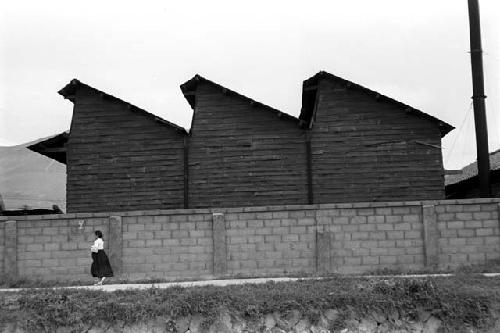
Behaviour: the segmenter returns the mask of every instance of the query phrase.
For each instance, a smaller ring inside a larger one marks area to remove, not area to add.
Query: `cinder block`
[[[60,244],[56,243],[47,243],[43,245],[45,251],[56,251],[60,250]],[[34,243],[33,245],[35,245]]]
[[[364,224],[359,226],[359,230],[365,232],[375,231],[376,229],[376,225],[374,224]],[[333,231],[332,229],[331,231]]]
[[[145,229],[145,225],[143,224],[130,224],[132,225],[128,225],[127,229],[129,232],[140,231],[144,231]]]
[[[476,235],[479,236],[490,236],[494,235],[494,232],[492,228],[480,228],[476,229]]]
[[[159,223],[155,223],[153,222],[145,225],[145,230],[148,231],[153,231],[160,230],[162,229],[162,225]]]
[[[382,231],[392,230],[394,229],[394,225],[389,223],[383,223],[381,224],[377,224],[376,227],[377,230]]]
[[[462,230],[458,230],[458,236],[461,237],[467,238],[468,237],[474,237],[474,230],[470,229],[460,229]]]
[[[273,219],[273,213],[269,212],[260,212],[255,214],[256,218],[259,219],[268,220]],[[286,218],[288,217],[288,213],[287,216],[286,216],[282,218]],[[278,218],[280,218],[279,216]]]
[[[472,220],[472,213],[456,213],[456,218],[461,221],[468,221]]]
[[[283,211],[279,212],[272,212],[272,218],[275,219],[288,219],[289,215],[290,214],[286,211]]]
[[[366,248],[354,248],[356,249],[352,249],[352,254],[355,256],[365,256],[370,254],[370,249]]]
[[[179,230],[180,228],[180,224],[176,222],[169,222],[167,223],[163,223],[162,226],[162,230],[168,231]]]
[[[450,229],[463,229],[464,227],[464,222],[462,221],[451,221],[447,222],[447,227]]]
[[[194,222],[183,222],[179,223],[179,229],[182,230],[194,230],[196,226],[196,223]]]
[[[41,244],[30,244],[26,245],[26,251],[34,252],[39,251],[43,251],[43,245]]]
[[[188,238],[189,236],[189,234],[187,230],[175,230],[173,231],[172,232],[172,238]]]
[[[262,228],[264,225],[264,221],[262,220],[249,220],[245,223],[247,223],[248,228]]]
[[[463,212],[464,210],[463,205],[446,205],[446,212],[454,213]]]
[[[416,223],[417,223],[421,222],[422,218],[420,215],[405,215],[407,216],[403,216],[403,222]]]
[[[403,222],[403,216],[396,215],[392,215],[390,216],[386,216],[385,218],[385,222],[388,223],[394,224],[395,223],[399,223]]]
[[[493,228],[498,230],[499,226],[499,221],[497,220],[483,220],[483,227],[486,228]]]
[[[367,223],[367,217],[365,216],[354,216],[350,218],[350,223],[355,224],[362,224]]]
[[[273,227],[272,230],[272,234],[277,235],[285,235],[289,234],[289,228],[287,227]]]
[[[386,234],[387,233],[383,231],[380,231],[376,232],[372,232],[370,235],[370,239],[377,240],[385,240],[387,238]]]
[[[264,238],[266,243],[276,243],[281,242],[281,235],[265,235]]]
[[[413,231],[405,231],[404,234],[405,239],[413,239],[420,238],[422,237],[421,232]]]
[[[371,249],[370,250],[370,255],[373,256],[387,255],[391,253],[390,252],[389,249],[385,248],[373,248]]]
[[[353,265],[351,266],[357,265],[361,265],[361,257],[348,257],[344,258],[345,265]]]
[[[195,230],[190,230],[189,232],[189,236],[193,238],[195,238],[204,237],[205,235],[205,231]]]
[[[290,234],[286,235],[283,235],[282,240],[285,242],[298,242],[299,240],[299,235],[297,234]]]
[[[333,224],[348,224],[349,222],[349,218],[344,216],[340,216],[342,217],[334,217],[333,220]]]
[[[365,265],[376,265],[380,263],[380,257],[378,256],[364,256],[366,257],[362,257],[362,264]]]
[[[349,217],[351,216],[355,216],[357,212],[356,211],[355,209],[348,209],[342,208],[344,209],[340,209],[340,216],[345,216]]]
[[[385,221],[385,216],[368,216],[367,221],[369,223],[384,223]]]
[[[345,232],[355,232],[359,230],[359,225],[353,225],[347,224],[349,225],[343,225],[341,226],[341,230]]]
[[[463,211],[466,212],[477,212],[481,211],[481,206],[477,204],[471,205],[467,205],[467,204],[463,206]]]
[[[281,221],[279,220],[265,220],[264,223],[265,227],[274,227],[272,228],[280,227],[281,223]]]
[[[140,248],[145,246],[145,240],[129,240],[128,242],[127,240],[128,247]]]
[[[481,221],[468,221],[464,223],[464,227],[467,228],[481,228],[483,226],[483,222]]]
[[[170,221],[176,223],[182,223],[187,222],[188,216],[186,215],[175,215],[170,217]]]
[[[472,214],[474,219],[479,220],[484,220],[491,219],[492,217],[492,213],[490,212],[475,212]]]
[[[316,223],[316,222],[315,218],[299,218],[297,222],[298,225],[307,226],[311,225],[315,225]]]
[[[141,231],[137,233],[137,238],[140,239],[149,240],[154,238],[154,233],[151,231]]]
[[[456,214],[454,213],[441,213],[443,214],[439,214],[437,217],[439,221],[447,221],[454,220],[456,218]]]
[[[483,253],[469,253],[467,259],[471,264],[476,264],[484,262],[486,259],[486,255]]]
[[[369,233],[367,232],[353,232],[351,235],[351,239],[354,240],[362,240],[369,239]]]
[[[387,248],[392,248],[396,247],[396,241],[392,240],[387,240],[385,241],[378,241],[377,244],[378,247]]]
[[[404,231],[387,231],[387,238],[392,240],[399,239],[404,239],[405,237]]]
[[[404,231],[411,230],[411,224],[409,223],[396,223],[398,224],[394,224],[394,230],[402,230]]]
[[[392,255],[383,255],[381,256],[380,257],[380,264],[396,264],[397,262],[397,257]]]
[[[152,239],[154,240],[146,240],[145,245],[147,247],[158,247],[162,246],[162,240],[156,239]]]

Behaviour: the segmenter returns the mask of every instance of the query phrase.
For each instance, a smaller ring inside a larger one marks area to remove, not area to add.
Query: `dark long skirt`
[[[91,273],[93,277],[99,277],[97,278],[107,277],[111,277],[113,276],[113,272],[107,256],[104,250],[98,250],[98,252],[91,252],[93,263],[92,261],[91,269]]]

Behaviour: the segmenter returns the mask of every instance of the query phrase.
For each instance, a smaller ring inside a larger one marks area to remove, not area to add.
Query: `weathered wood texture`
[[[173,128],[156,122],[154,118],[139,114],[125,104],[101,95],[88,88],[81,88],[76,92],[73,116],[67,151],[67,212],[126,211],[125,210],[183,208],[183,135]]]
[[[284,118],[280,119],[276,113],[258,104],[253,106],[247,101],[233,95],[227,94],[208,83],[203,82],[198,85],[196,92],[196,103],[189,148],[189,208],[248,206],[290,204],[307,204],[307,186],[305,133],[293,119]]]
[[[440,145],[441,141],[440,132],[437,124],[423,118],[407,113],[399,107],[383,101],[377,101],[374,97],[355,89],[349,89],[343,84],[321,79],[317,92],[316,117],[312,130],[312,159],[314,203],[411,200],[439,199],[444,198],[444,175]]]

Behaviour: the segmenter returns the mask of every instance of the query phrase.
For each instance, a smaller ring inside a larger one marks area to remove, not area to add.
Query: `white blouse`
[[[94,243],[91,247],[91,251],[94,252],[98,252],[98,250],[103,250],[104,248],[104,243],[102,239],[101,238],[97,238]]]

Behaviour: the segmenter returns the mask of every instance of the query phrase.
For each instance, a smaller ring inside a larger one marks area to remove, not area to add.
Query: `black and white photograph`
[[[500,2],[494,0],[320,0],[104,1],[21,0],[0,2],[0,333],[113,333],[124,332],[155,333],[397,333],[496,333],[500,330]]]

